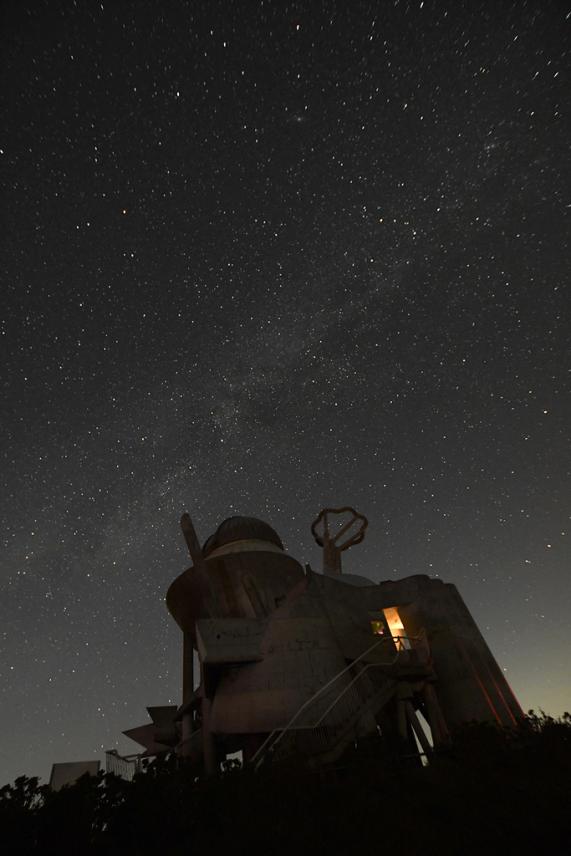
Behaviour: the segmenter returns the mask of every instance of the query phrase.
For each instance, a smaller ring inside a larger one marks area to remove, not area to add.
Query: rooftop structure
[[[97,759],[87,761],[65,762],[52,764],[49,786],[52,790],[58,791],[63,787],[75,784],[81,776],[86,775],[96,776],[100,768],[100,763]]]

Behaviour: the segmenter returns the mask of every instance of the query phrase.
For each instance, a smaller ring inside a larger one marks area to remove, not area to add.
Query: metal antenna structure
[[[364,538],[368,523],[367,518],[351,507],[347,506],[339,508],[324,508],[310,527],[316,543],[323,548],[323,574],[335,576],[342,574],[341,553],[350,547],[361,542]],[[330,523],[330,515],[345,515],[350,515],[340,526],[332,531]],[[345,541],[340,540],[347,534]]]

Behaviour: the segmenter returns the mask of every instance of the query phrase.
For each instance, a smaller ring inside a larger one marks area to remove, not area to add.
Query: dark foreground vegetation
[[[216,780],[200,781],[173,758],[151,766],[130,784],[112,776],[84,777],[75,785],[54,793],[33,778],[20,778],[0,790],[0,848],[4,854],[129,854],[260,854],[400,854],[513,854],[549,852],[550,856],[571,853],[571,715],[558,719],[530,714],[518,729],[507,731],[480,725],[469,726],[456,735],[453,751],[434,757],[427,768],[394,758],[378,740],[363,741],[334,769],[313,773],[300,761],[258,772],[230,768]]]

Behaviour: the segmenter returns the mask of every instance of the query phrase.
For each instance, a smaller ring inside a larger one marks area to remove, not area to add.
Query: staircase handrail
[[[391,666],[395,664],[399,656],[400,651],[397,654],[393,660],[387,663],[370,663],[365,665],[363,669],[359,671],[357,675],[343,689],[317,721],[308,727],[313,728],[319,727],[325,718],[337,704],[346,692],[366,673],[369,668],[376,667]],[[368,700],[364,701],[366,705]]]
[[[275,736],[278,735],[273,744],[275,746],[282,740],[285,735],[305,710],[312,704],[341,677],[351,670],[355,664],[359,662],[366,656],[382,644],[387,642],[387,637],[383,637],[378,641],[364,651],[354,660],[339,672],[324,685],[317,690],[309,699],[304,702],[283,728],[274,729],[258,749],[252,758],[251,763],[255,765],[255,769],[258,769],[264,755],[266,749],[272,742]],[[366,669],[359,671],[359,673],[334,701],[327,712],[335,705],[341,696],[355,681],[361,675],[365,673]],[[390,662],[374,664],[380,666],[390,666],[396,664],[401,652],[397,651],[395,656]]]

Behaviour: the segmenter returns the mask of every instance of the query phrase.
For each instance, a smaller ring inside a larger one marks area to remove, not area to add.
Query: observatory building
[[[316,765],[334,761],[363,736],[378,735],[403,753],[420,752],[428,755],[436,748],[447,745],[454,727],[472,720],[512,725],[524,714],[455,586],[421,574],[378,584],[364,577],[342,573],[341,552],[363,540],[368,521],[348,507],[323,510],[311,528],[323,552],[323,572],[318,574],[287,553],[277,532],[267,523],[251,517],[229,517],[201,547],[189,515],[184,515],[181,522],[193,564],[172,582],[166,597],[167,606],[183,636],[182,705],[147,708],[152,722],[123,732],[144,747],[143,755],[153,756],[172,751],[211,774],[228,755],[241,751],[244,761],[256,765],[269,757],[280,759],[296,752]],[[124,772],[129,760],[108,752],[108,769]]]

